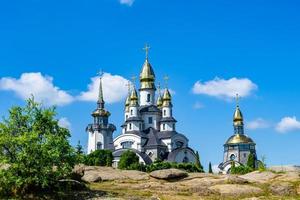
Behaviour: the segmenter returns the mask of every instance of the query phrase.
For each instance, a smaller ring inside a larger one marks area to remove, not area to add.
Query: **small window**
[[[166,116],[166,110],[163,110],[163,116]]]
[[[163,130],[165,130],[165,124],[163,124]]]
[[[148,118],[148,123],[151,124],[153,123],[153,118],[151,117]]]
[[[133,143],[132,141],[124,141],[126,142],[122,142],[121,145],[123,149],[127,149],[132,147]]]
[[[132,116],[133,114],[133,110],[131,108],[130,113]]]
[[[152,157],[153,153],[151,150],[148,154],[149,157]]]
[[[128,119],[128,115],[126,115],[126,121]]]
[[[233,153],[230,157],[230,161],[231,159],[232,161],[236,159],[236,157]]]
[[[140,131],[142,128],[142,124],[140,122],[139,127]]]
[[[102,148],[102,143],[101,142],[97,142],[97,150],[103,149]]]
[[[132,128],[132,124],[130,122],[129,126],[129,130],[133,129]]]
[[[180,141],[177,141],[176,144],[176,148],[182,148],[184,143]]]
[[[185,156],[183,159],[183,163],[188,163],[189,161],[188,157]]]
[[[247,156],[245,152],[244,154],[244,158],[248,157]]]
[[[151,97],[150,94],[147,94],[147,102],[150,102],[151,101]]]

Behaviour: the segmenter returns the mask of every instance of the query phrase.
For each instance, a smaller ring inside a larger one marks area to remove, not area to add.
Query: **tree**
[[[121,155],[120,160],[118,164],[118,168],[121,169],[129,169],[131,165],[135,165],[139,163],[139,157],[133,152],[129,150],[126,151]]]
[[[94,166],[112,166],[113,156],[112,151],[110,150],[96,150],[86,156],[85,160],[85,164],[87,165]]]
[[[56,117],[55,107],[47,108],[42,107],[41,104],[36,103],[33,97],[27,100],[26,106],[22,107],[12,107],[9,111],[9,116],[0,123],[0,163],[9,165],[8,170],[0,170],[0,195],[17,195],[29,192],[45,190],[53,190],[57,184],[59,180],[69,177],[75,162],[75,154],[74,150],[68,141],[70,134],[69,130],[58,125],[58,120],[54,118]]]
[[[200,158],[198,151],[196,151],[196,159],[195,163],[196,167],[197,167],[201,170],[203,170],[203,166],[201,165]]]
[[[83,150],[83,148],[81,144],[80,145],[80,141],[79,139],[77,146],[75,148],[76,158],[76,162],[77,164],[84,163],[85,157]]]
[[[255,162],[255,158],[253,154],[254,153],[250,153],[248,157],[247,164],[247,166],[253,169],[257,168],[256,167]]]
[[[212,166],[211,162],[209,162],[209,173],[213,174],[211,173],[213,173]]]

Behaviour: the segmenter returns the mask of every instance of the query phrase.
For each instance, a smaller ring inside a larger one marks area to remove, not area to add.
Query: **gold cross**
[[[164,76],[165,86],[167,89],[168,85],[169,76],[165,75],[167,76]]]
[[[148,59],[148,55],[150,47],[146,42],[144,49],[143,47],[144,52],[145,50],[146,55],[146,59]]]
[[[160,81],[158,84],[158,91],[159,97],[161,95],[160,88]]]
[[[128,88],[128,94],[130,94],[131,84],[129,80],[128,81],[126,85]]]
[[[134,86],[135,84],[135,82],[137,78],[136,76],[132,76],[131,78],[133,83]]]
[[[100,80],[102,78],[104,73],[102,69],[101,68],[97,74],[98,76],[99,74]]]

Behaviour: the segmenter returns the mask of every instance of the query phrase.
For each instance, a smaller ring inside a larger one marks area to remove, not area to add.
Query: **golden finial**
[[[104,74],[103,70],[101,68],[97,74],[97,76],[98,74],[101,80]]]
[[[135,86],[135,82],[137,78],[136,76],[132,76],[131,78],[133,83],[133,86]]]
[[[145,50],[146,55],[146,59],[148,59],[148,55],[150,47],[146,42],[144,49],[143,47],[144,52]]]
[[[128,96],[130,94],[131,86],[131,84],[129,80],[128,81],[125,85],[127,86],[128,90]]]
[[[168,84],[169,76],[165,75],[167,76],[164,76],[165,86],[167,88],[168,88]]]
[[[160,88],[161,90],[160,82],[158,82],[158,93],[160,97],[161,95],[161,93]]]

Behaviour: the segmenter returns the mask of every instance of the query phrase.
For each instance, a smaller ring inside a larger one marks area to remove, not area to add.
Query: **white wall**
[[[155,91],[152,89],[148,89],[150,90],[142,89],[144,90],[140,91],[140,104],[141,106],[150,105],[154,105],[155,99]],[[150,94],[150,102],[147,102],[147,94]]]

